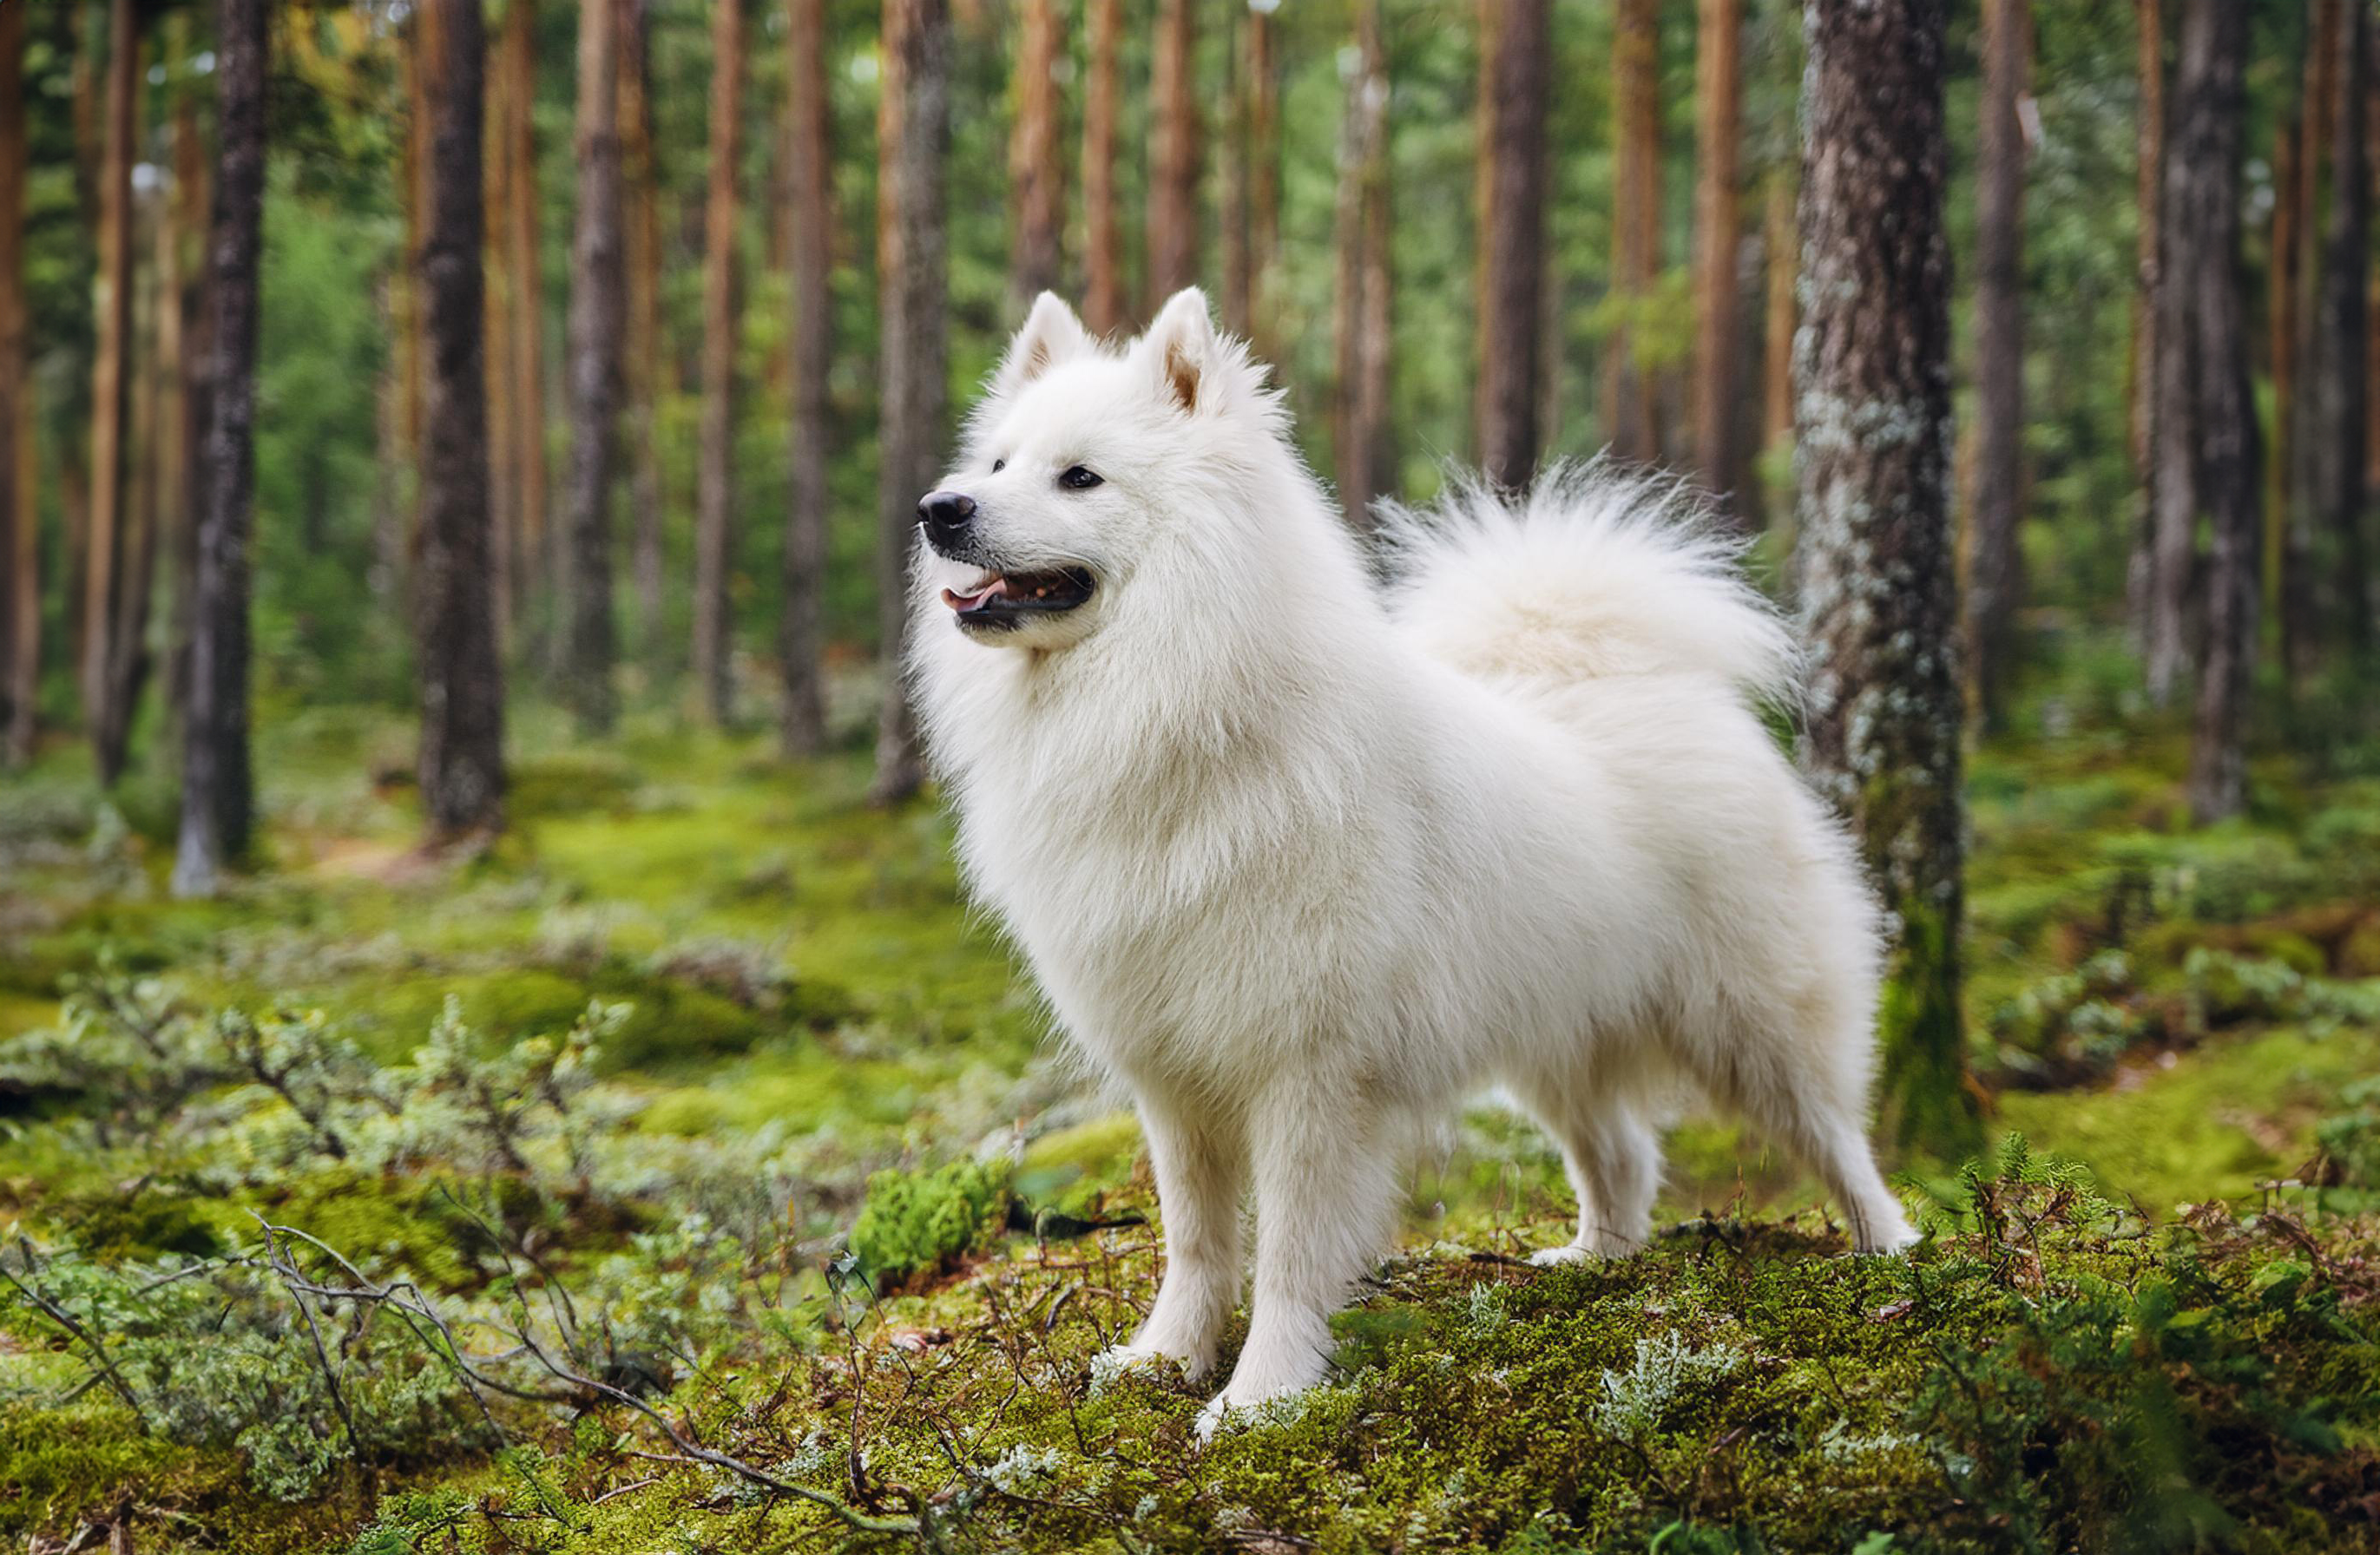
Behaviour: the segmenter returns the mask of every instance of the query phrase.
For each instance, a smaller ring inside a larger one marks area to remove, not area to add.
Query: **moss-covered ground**
[[[0,789],[0,1540],[32,1548],[326,1551],[946,1549],[2340,1549],[2380,1535],[2380,783],[2294,763],[2259,766],[2251,816],[2208,832],[2185,826],[2173,741],[2067,738],[1985,752],[1976,762],[1965,1004],[2000,1160],[1896,1163],[1934,1237],[1906,1260],[1852,1260],[1815,1188],[1762,1140],[1721,1121],[1680,1129],[1656,1248],[1611,1264],[1539,1272],[1518,1256],[1560,1235],[1559,1167],[1532,1130],[1484,1107],[1415,1169],[1403,1248],[1341,1322],[1335,1380],[1288,1412],[1200,1449],[1189,1429],[1203,1393],[1180,1377],[1098,1375],[1091,1359],[1146,1308],[1156,1274],[1155,1206],[1133,1124],[1069,1070],[997,934],[958,904],[945,822],[931,805],[870,812],[856,752],[789,766],[755,740],[641,727],[593,748],[526,714],[509,835],[476,859],[417,858],[402,725],[337,710],[270,719],[263,729],[269,856],[219,903],[170,901],[165,793],[137,781],[103,802],[70,749]]]

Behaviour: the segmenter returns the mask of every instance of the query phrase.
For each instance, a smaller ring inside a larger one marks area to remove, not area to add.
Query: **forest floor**
[[[268,865],[218,903],[171,901],[164,790],[135,781],[104,804],[71,750],[0,790],[0,1540],[53,1555],[120,1537],[142,1551],[747,1551],[807,1549],[1669,1550],[2367,1547],[2380,1536],[2380,778],[2263,764],[2250,817],[2209,831],[2184,826],[2178,740],[2114,734],[1990,749],[1975,762],[1968,1004],[1995,1146],[1979,1163],[1903,1160],[1898,1182],[1934,1236],[1907,1260],[1852,1260],[1815,1187],[1755,1137],[1706,1120],[1678,1130],[1654,1249],[1594,1268],[1536,1272],[1520,1255],[1567,1235],[1559,1163],[1533,1130],[1484,1105],[1415,1169],[1403,1249],[1342,1320],[1332,1383],[1202,1451],[1189,1430],[1203,1392],[1179,1377],[1104,1377],[1090,1364],[1150,1297],[1155,1208],[1135,1128],[1055,1053],[1032,991],[991,928],[959,906],[945,820],[930,803],[871,812],[857,753],[789,766],[759,741],[644,725],[589,747],[532,709],[518,720],[512,832],[482,857],[419,860],[401,723],[336,709],[268,720],[261,734]]]

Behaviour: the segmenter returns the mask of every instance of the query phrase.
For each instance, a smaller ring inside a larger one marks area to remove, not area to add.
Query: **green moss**
[[[49,1548],[41,1536],[65,1540],[89,1524],[109,1525],[123,1516],[130,1548],[237,1549],[244,1555],[312,1555],[334,1548],[350,1513],[335,1500],[293,1506],[256,1497],[239,1453],[189,1449],[143,1432],[119,1409],[95,1403],[52,1408],[0,1400],[0,1537],[13,1545]],[[196,1543],[186,1542],[194,1530],[204,1530]]]
[[[1006,1164],[961,1160],[927,1172],[883,1171],[869,1177],[867,1199],[850,1235],[850,1248],[861,1272],[880,1291],[918,1276],[937,1273],[982,1239],[988,1224],[1003,1213],[1009,1194]]]

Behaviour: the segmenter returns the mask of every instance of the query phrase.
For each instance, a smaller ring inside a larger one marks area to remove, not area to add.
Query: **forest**
[[[2380,5],[2346,0],[0,0],[0,1539],[31,1552],[1263,1551],[2332,1551],[2380,1545]],[[1756,1130],[1696,1114],[1673,1129],[1652,1247],[1625,1258],[1533,1268],[1572,1211],[1558,1153],[1486,1096],[1409,1168],[1399,1245],[1334,1323],[1331,1380],[1245,1428],[1201,1440],[1198,1383],[1093,1364],[1148,1311],[1161,1265],[1155,1176],[1134,1115],[1069,1056],[1018,954],[965,892],[899,661],[917,510],[1034,297],[1052,289],[1118,339],[1195,284],[1281,388],[1297,447],[1359,535],[1472,470],[1512,491],[1567,460],[1671,470],[1698,489],[1812,647],[1810,685],[1773,727],[1849,827],[1893,924],[1873,1138],[1925,1240],[1905,1257],[1859,1258],[1818,1182]]]

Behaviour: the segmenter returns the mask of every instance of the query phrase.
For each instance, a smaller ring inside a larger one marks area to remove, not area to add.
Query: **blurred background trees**
[[[1876,14],[1902,46],[1931,38],[1924,120],[1864,129],[1823,113],[1831,8],[1764,0],[481,0],[476,30],[442,30],[443,3],[61,0],[0,6],[0,721],[14,763],[86,749],[98,782],[172,794],[188,889],[205,890],[249,837],[246,721],[323,703],[421,707],[424,825],[440,837],[495,824],[502,705],[561,706],[595,737],[622,719],[775,724],[790,756],[875,740],[880,799],[914,791],[922,769],[890,655],[911,504],[947,458],[954,420],[1036,289],[1054,285],[1106,331],[1135,327],[1173,286],[1200,282],[1275,368],[1305,454],[1349,502],[1429,496],[1454,458],[1516,488],[1546,459],[1603,450],[1685,470],[1722,498],[1843,669],[1925,729],[1923,753],[1864,721],[1867,756],[1813,724],[1816,765],[1841,773],[1897,763],[1955,800],[1958,719],[2001,739],[2095,728],[2191,731],[2194,815],[2212,823],[2254,803],[2258,752],[2336,765],[2370,744],[2375,462],[2371,229],[2375,32],[2368,1],[1893,4]],[[1944,903],[1957,875],[1955,808],[1867,837]],[[456,48],[484,80],[476,173],[456,162]],[[1873,597],[1883,616],[1847,625],[1828,601]]]

